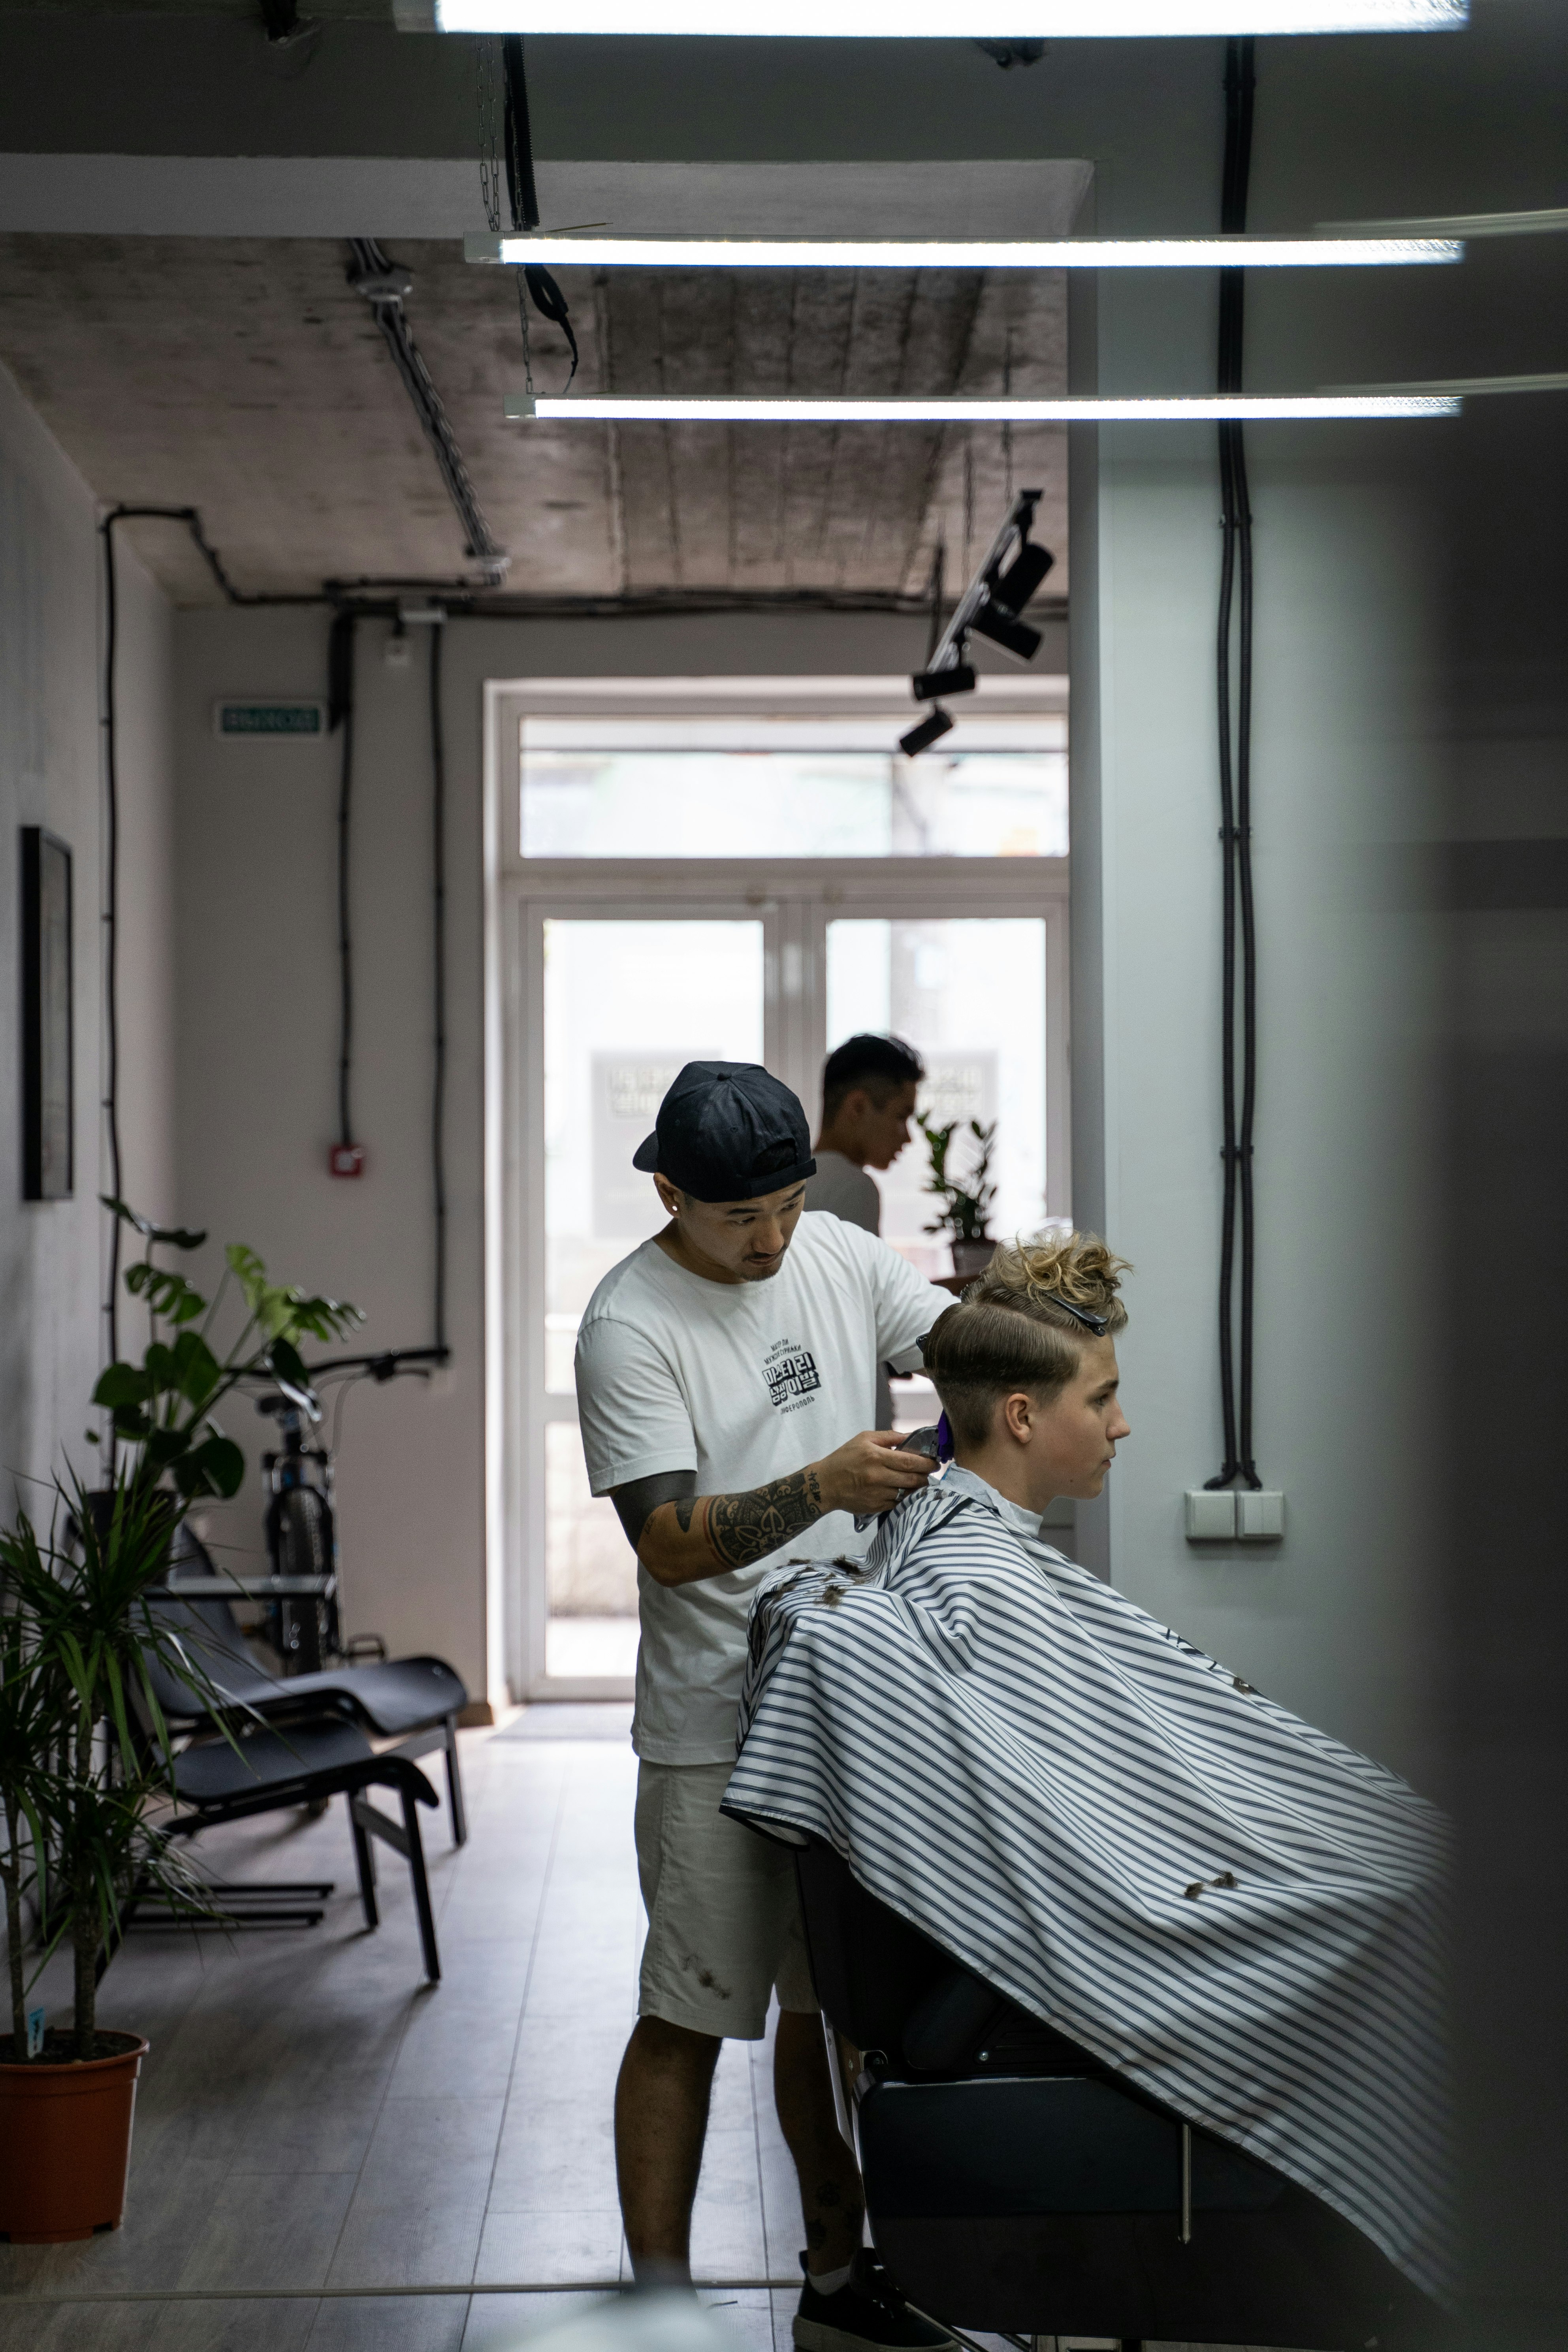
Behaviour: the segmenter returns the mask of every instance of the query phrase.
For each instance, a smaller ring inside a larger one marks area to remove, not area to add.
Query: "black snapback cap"
[[[682,1067],[660,1104],[655,1130],[634,1153],[633,1165],[641,1171],[660,1173],[683,1192],[705,1202],[755,1199],[797,1183],[816,1173],[805,1112],[795,1094],[760,1066],[725,1062],[692,1062]]]

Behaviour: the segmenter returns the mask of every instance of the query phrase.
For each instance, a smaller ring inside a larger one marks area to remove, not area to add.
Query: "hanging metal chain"
[[[488,224],[491,233],[501,233],[500,103],[498,41],[486,37],[476,41],[476,62],[481,191]]]

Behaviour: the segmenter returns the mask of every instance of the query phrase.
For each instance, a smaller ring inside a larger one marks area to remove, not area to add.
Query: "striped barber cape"
[[[1184,2118],[1250,2152],[1339,2210],[1427,2293],[1442,2294],[1447,2272],[1441,1971],[1443,1818],[1398,1777],[1277,1706],[1039,1538],[1035,1519],[957,1467],[889,1514],[865,1563],[786,1567],[754,1600],[738,1760],[723,1810],[759,1827],[813,1833],[838,1851],[865,1888],[980,1977]]]

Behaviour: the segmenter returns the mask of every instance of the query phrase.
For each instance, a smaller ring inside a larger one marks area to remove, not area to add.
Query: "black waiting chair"
[[[950,2325],[981,2331],[1310,2347],[1344,2352],[1426,2340],[1434,2308],[1356,2229],[1275,2170],[1175,2116],[982,1981],[864,1890],[835,1850],[815,1841],[795,1855],[810,1958],[825,2019],[859,2055],[860,2070],[839,2116],[858,2144],[873,2238],[881,2259],[910,2301]]]
[[[158,1824],[163,1837],[193,1837],[218,1824],[300,1806],[324,1804],[340,1792],[347,1800],[364,1922],[371,1930],[379,1925],[374,1839],[390,1845],[406,1860],[419,1927],[426,1975],[432,1984],[440,1979],[439,1957],[417,1808],[438,1805],[438,1795],[415,1762],[394,1751],[374,1752],[360,1727],[340,1717],[266,1727],[237,1726],[234,1745],[222,1736],[204,1738],[180,1750],[174,1761],[179,1811]],[[312,1926],[323,1916],[319,1908],[300,1907],[332,1893],[331,1881],[261,1885],[220,1882],[210,1888],[214,1908],[205,1916],[161,1893],[137,1895],[126,1907],[121,1928],[166,1925],[268,1927]],[[400,1800],[401,1822],[372,1802],[369,1791],[378,1785],[392,1790]],[[112,1954],[100,1957],[100,1974]]]
[[[458,1712],[468,1704],[468,1689],[449,1664],[431,1655],[354,1664],[285,1678],[269,1675],[259,1666],[228,1599],[170,1599],[149,1603],[158,1623],[178,1637],[231,1707],[276,1723],[337,1713],[377,1738],[396,1742],[383,1753],[411,1759],[439,1748],[444,1754],[453,1843],[466,1843],[467,1827],[457,1734]],[[180,1734],[213,1729],[214,1717],[196,1693],[160,1661],[149,1657],[150,1680],[170,1727]],[[168,1570],[167,1586],[176,1591],[182,1576],[212,1578],[217,1571],[197,1538],[182,1528]]]

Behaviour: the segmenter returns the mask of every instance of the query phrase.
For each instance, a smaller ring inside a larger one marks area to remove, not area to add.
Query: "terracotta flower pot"
[[[136,2081],[149,2043],[132,2033],[100,2033],[99,2042],[121,2045],[109,2055],[83,2062],[45,2060],[21,2063],[0,2059],[0,2230],[15,2243],[52,2243],[88,2239],[99,2231],[119,2226],[123,2214]]]
[[[968,1240],[954,1238],[951,1244],[954,1275],[960,1277],[972,1278],[984,1273],[989,1265],[997,1246],[995,1240]]]

